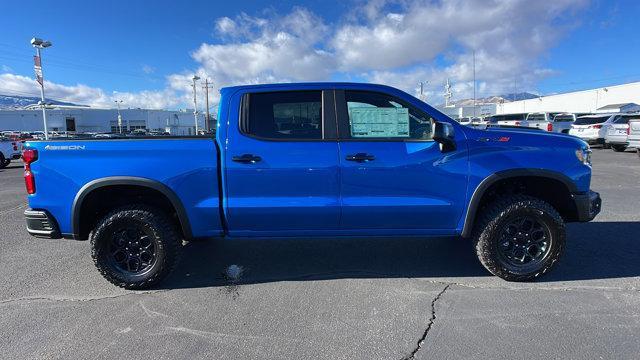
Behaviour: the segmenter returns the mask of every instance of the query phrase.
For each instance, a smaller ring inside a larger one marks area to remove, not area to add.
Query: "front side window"
[[[256,93],[245,95],[248,102],[243,108],[242,128],[245,133],[261,138],[291,140],[305,140],[322,139],[322,91],[290,91],[288,92]]]
[[[349,122],[350,138],[354,139],[431,140],[432,136],[432,125],[434,121],[429,115],[399,99],[386,94],[358,91],[345,91],[345,95]]]

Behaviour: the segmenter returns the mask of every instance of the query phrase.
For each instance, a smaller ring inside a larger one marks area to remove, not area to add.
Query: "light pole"
[[[199,134],[198,133],[198,125],[197,108],[196,89],[196,81],[200,79],[201,78],[196,75],[195,74],[192,78],[193,82],[193,93],[194,99],[193,97],[194,105],[194,111],[195,131],[195,135]]]
[[[41,100],[40,104],[42,109],[44,130],[45,140],[48,140],[48,132],[45,105],[44,82],[42,68],[41,53],[41,49],[49,47],[53,44],[49,41],[43,41],[42,39],[33,37],[30,42],[32,46],[36,49],[36,55],[34,58],[34,68],[36,76],[36,79],[40,85],[41,89]]]
[[[117,106],[118,118],[118,123],[119,133],[122,134],[122,119],[120,111],[120,104],[124,101],[122,100],[117,100],[113,101],[115,102]]]

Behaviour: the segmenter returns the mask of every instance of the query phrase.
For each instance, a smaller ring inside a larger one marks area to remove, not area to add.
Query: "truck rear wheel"
[[[7,161],[2,153],[0,153],[0,169],[5,168],[10,162],[10,160]]]
[[[97,268],[106,279],[117,286],[129,289],[141,289],[150,287],[158,283],[172,271],[178,260],[181,244],[177,233],[173,224],[164,213],[154,208],[141,205],[133,205],[120,208],[113,211],[100,220],[90,235],[92,257]]]
[[[566,234],[563,220],[553,207],[540,199],[523,195],[513,195],[500,198],[484,210],[474,229],[474,243],[477,255],[483,266],[491,273],[508,281],[523,281],[532,280],[548,272],[560,258],[564,250]]]

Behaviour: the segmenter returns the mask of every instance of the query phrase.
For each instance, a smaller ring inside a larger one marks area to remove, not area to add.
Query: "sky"
[[[42,58],[47,98],[100,107],[114,107],[114,100],[122,100],[124,106],[162,109],[193,108],[191,78],[194,74],[212,81],[211,106],[216,108],[219,87],[242,84],[308,81],[350,81],[384,83],[417,95],[420,81],[424,83],[426,101],[435,105],[443,103],[444,83],[450,79],[454,100],[473,97],[473,59],[475,54],[476,89],[479,97],[525,91],[541,94],[550,94],[640,80],[640,0],[425,0],[265,1],[147,1],[7,0],[0,3],[0,94],[39,96],[38,84],[34,81],[31,38],[36,36],[52,42],[53,46],[44,50]],[[202,84],[198,84],[198,96],[202,104]]]

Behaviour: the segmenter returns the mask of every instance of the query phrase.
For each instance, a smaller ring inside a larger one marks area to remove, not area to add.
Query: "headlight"
[[[575,151],[576,156],[578,160],[582,163],[586,165],[591,166],[591,155],[592,151],[588,147],[586,148],[582,148]]]

